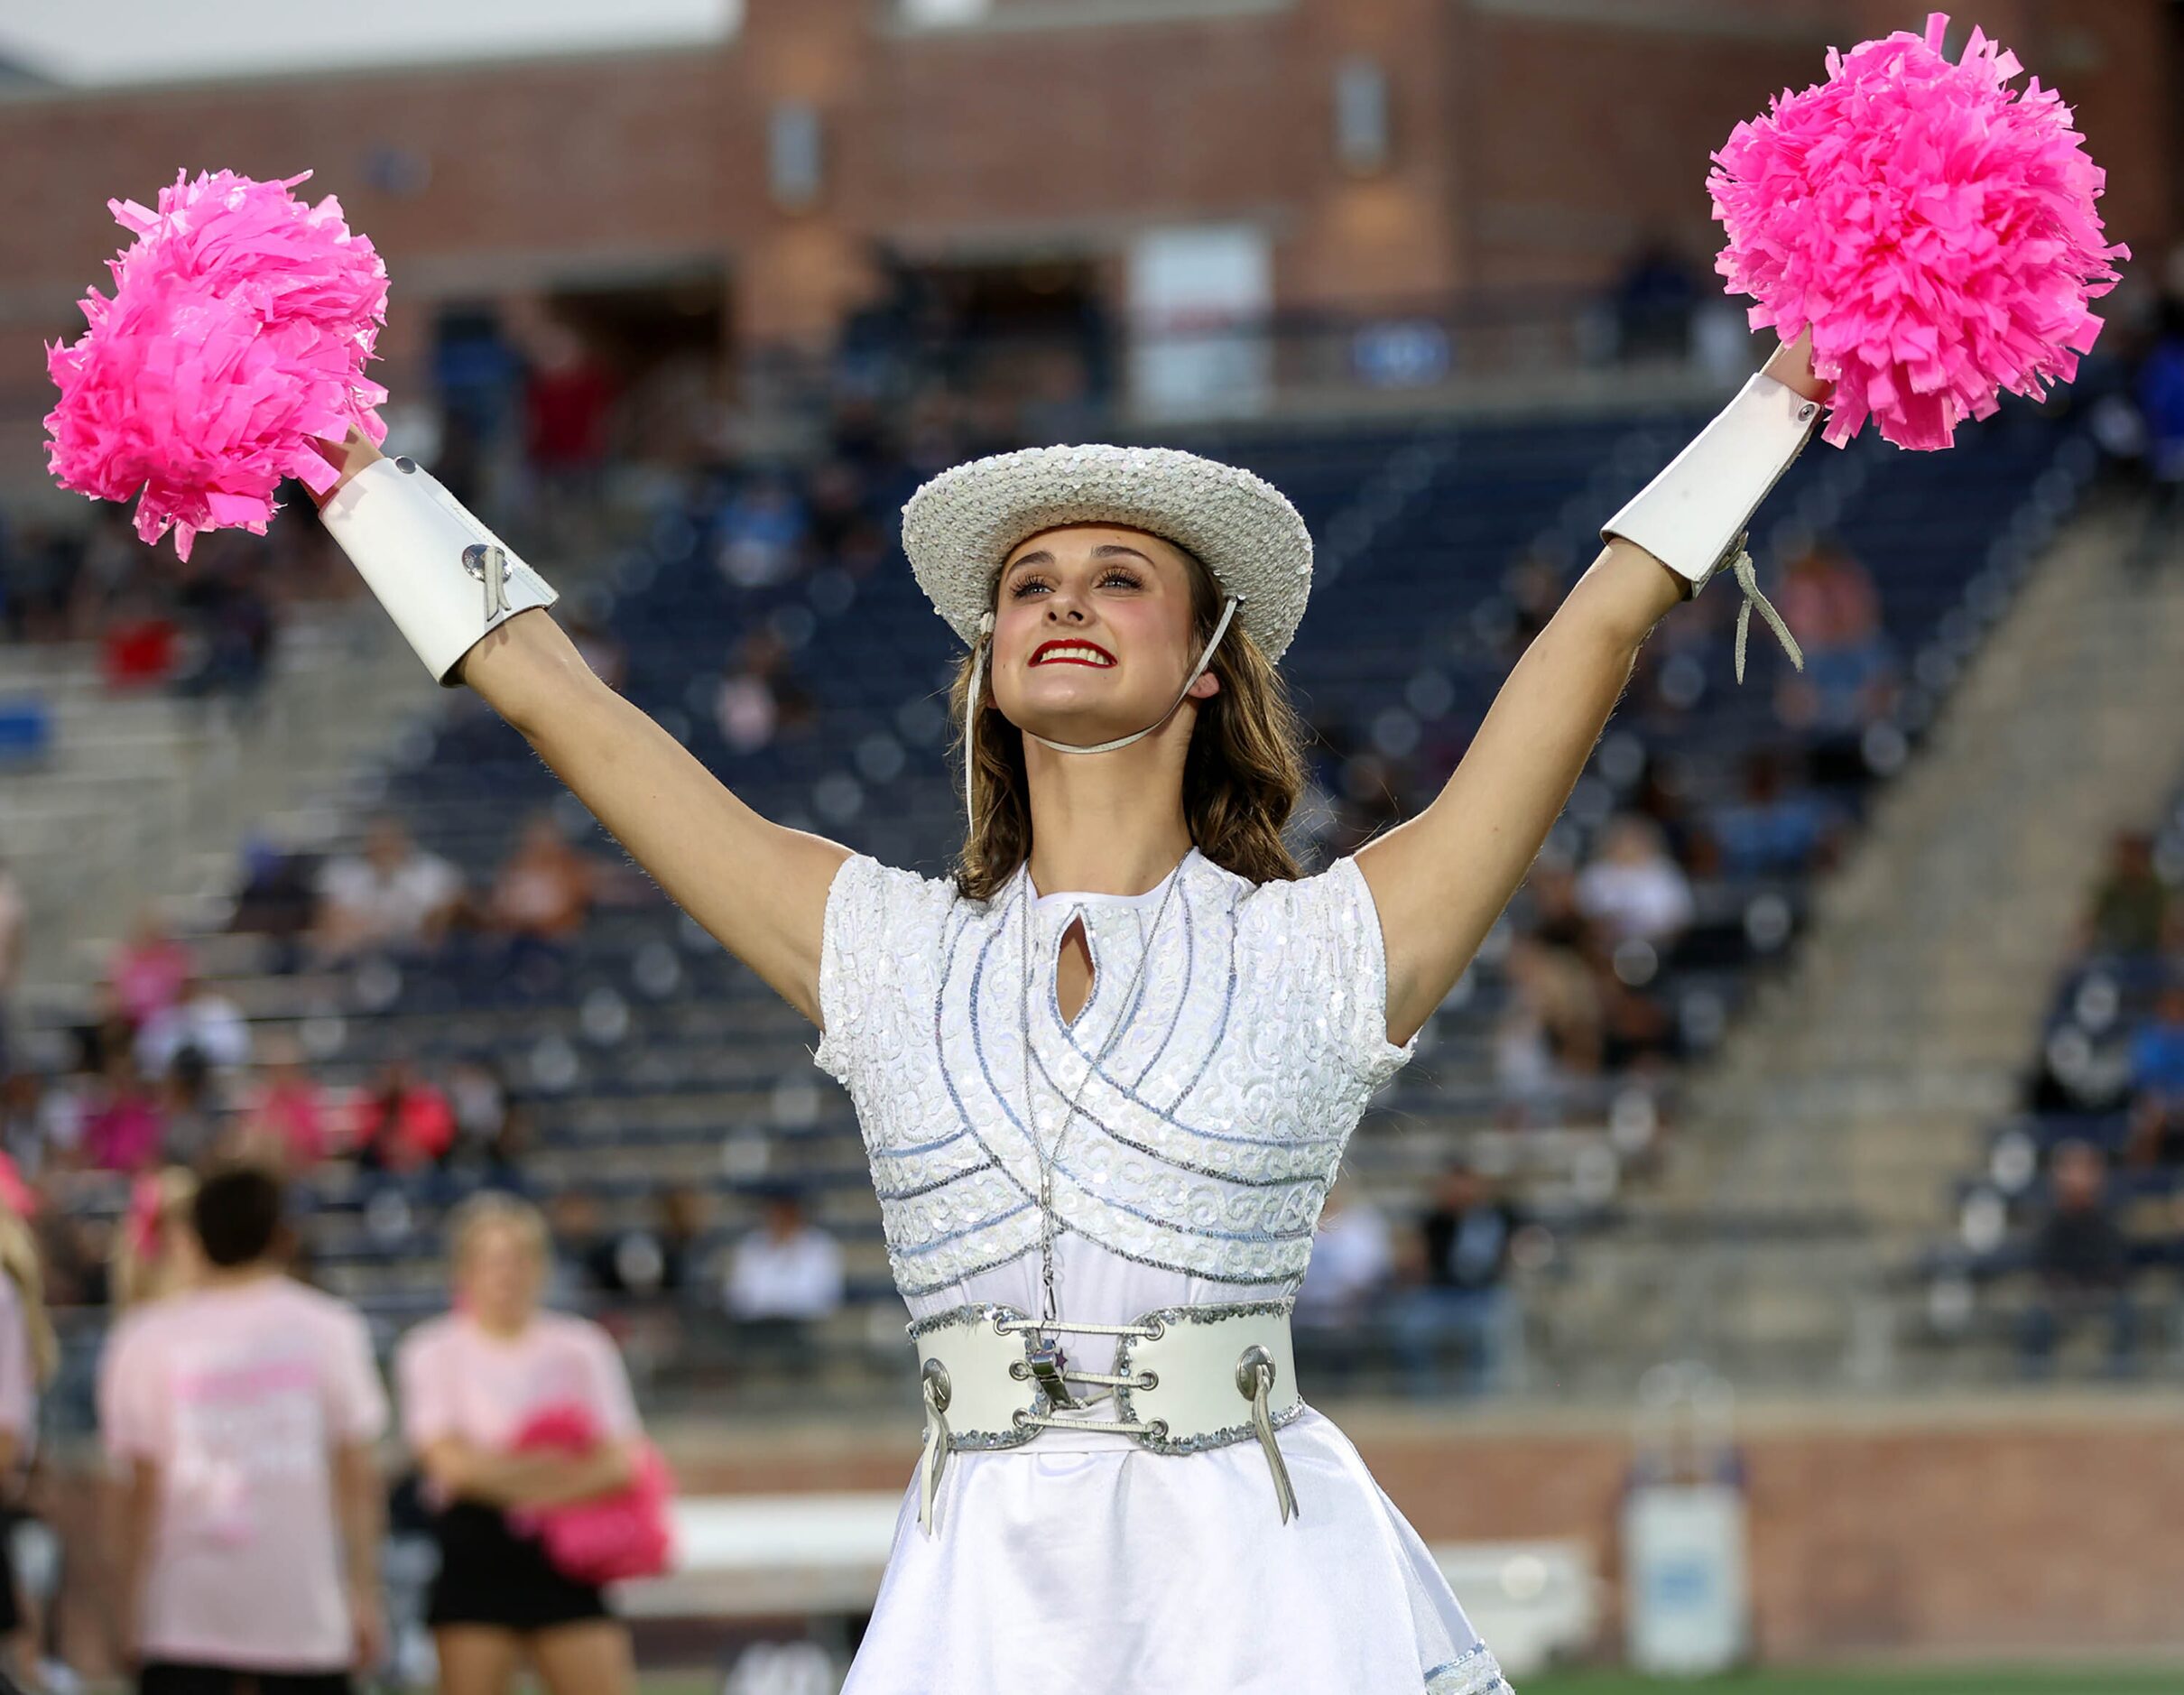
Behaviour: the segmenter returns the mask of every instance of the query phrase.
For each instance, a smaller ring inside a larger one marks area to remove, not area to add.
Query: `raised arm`
[[[1434,801],[1420,815],[1368,843],[1356,856],[1379,908],[1388,966],[1388,1037],[1406,1042],[1444,1000],[1524,877],[1569,797],[1632,673],[1638,650],[1659,619],[1686,597],[1687,582],[1634,542],[1612,537],[1513,666],[1461,761]],[[1763,374],[1817,401],[1830,386],[1810,370],[1809,330],[1770,357]]]
[[[667,731],[597,677],[545,607],[532,607],[507,617],[468,650],[456,675],[492,704],[677,904],[797,1009],[819,1023],[818,977],[824,909],[832,876],[850,849],[823,837],[774,824],[745,804]],[[341,482],[318,498],[321,507],[380,454],[354,430],[342,448],[325,449],[342,469]]]

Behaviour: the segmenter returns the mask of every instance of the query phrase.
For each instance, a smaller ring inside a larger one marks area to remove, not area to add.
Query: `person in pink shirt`
[[[260,1085],[244,1108],[243,1141],[253,1154],[269,1158],[292,1175],[309,1172],[325,1158],[329,1150],[329,1115],[324,1090],[307,1070],[302,1045],[292,1035],[282,1033],[268,1040],[262,1063]]]
[[[421,1468],[435,1506],[441,1561],[426,1609],[438,1652],[442,1695],[502,1695],[526,1657],[554,1695],[630,1695],[633,1679],[627,1631],[610,1616],[601,1589],[557,1570],[535,1537],[520,1533],[508,1518],[510,1509],[549,1507],[617,1493],[633,1482],[641,1428],[621,1356],[606,1333],[587,1319],[541,1311],[539,1301],[550,1259],[546,1227],[537,1209],[507,1195],[486,1190],[462,1204],[451,1224],[455,1311],[412,1329],[397,1349],[395,1373],[404,1440]],[[535,1412],[575,1404],[601,1438],[588,1453],[513,1451],[517,1434]]]
[[[158,1162],[165,1137],[166,1119],[155,1096],[139,1072],[134,1055],[125,1048],[107,1054],[97,1104],[85,1118],[82,1143],[88,1162],[97,1169],[125,1172],[143,1170]]]
[[[141,909],[130,937],[116,949],[107,974],[121,1008],[133,1026],[138,1026],[178,999],[194,965],[188,945],[169,934],[156,907],[148,904]]]
[[[98,1375],[99,1425],[121,1493],[119,1561],[140,1695],[348,1695],[351,1669],[376,1663],[382,1631],[377,1580],[382,1495],[373,1448],[386,1425],[386,1405],[363,1318],[352,1309],[284,1275],[281,1184],[263,1168],[230,1164],[199,1182],[190,1217],[205,1264],[195,1285],[130,1312],[110,1335]]]

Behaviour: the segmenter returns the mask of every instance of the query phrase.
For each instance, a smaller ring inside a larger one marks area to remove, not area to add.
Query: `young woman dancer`
[[[935,477],[905,507],[904,544],[919,582],[970,649],[955,684],[969,827],[954,878],[927,879],[755,815],[657,725],[594,677],[550,616],[554,591],[413,464],[378,458],[359,437],[324,449],[346,473],[321,515],[439,680],[482,693],[684,909],[822,1030],[814,1060],[849,1088],[870,1153],[893,1272],[912,1315],[927,1433],[872,1619],[846,1685],[851,1695],[1115,1689],[1147,1695],[1353,1690],[1376,1695],[1500,1695],[1508,1686],[1424,1547],[1338,1430],[1299,1396],[1287,1325],[1322,1198],[1368,1098],[1414,1054],[1417,1037],[1521,881],[1579,774],[1655,622],[1728,565],[1760,605],[1740,543],[1750,514],[1816,430],[1821,393],[1803,340],[1782,348],[1676,461],[1607,523],[1606,547],[1514,667],[1459,766],[1427,810],[1314,876],[1301,876],[1278,835],[1300,789],[1300,732],[1274,667],[1305,609],[1311,542],[1290,503],[1253,475],[1174,450],[1057,447],[979,459]]]
[[[535,1208],[496,1191],[483,1191],[458,1208],[449,1233],[455,1310],[409,1332],[396,1352],[396,1381],[403,1433],[436,1505],[440,1561],[426,1606],[438,1656],[441,1695],[503,1695],[527,1657],[553,1695],[626,1695],[633,1686],[627,1632],[611,1615],[600,1588],[566,1577],[551,1563],[541,1542],[510,1526],[509,1509],[551,1506],[617,1492],[632,1480],[638,1419],[623,1362],[612,1338],[588,1319],[541,1311],[539,1302],[548,1267],[548,1230]],[[588,1455],[511,1451],[517,1431],[541,1408],[574,1403],[605,1438]]]

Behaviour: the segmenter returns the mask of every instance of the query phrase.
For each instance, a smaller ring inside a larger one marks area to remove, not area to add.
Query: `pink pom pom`
[[[352,423],[377,444],[386,433],[375,408],[388,394],[362,375],[385,315],[386,269],[367,238],[349,234],[334,195],[310,208],[287,191],[311,173],[264,183],[224,171],[162,190],[156,214],[134,202],[109,200],[110,210],[138,239],[108,264],[116,285],[110,301],[93,289],[81,302],[89,328],[73,345],[48,347],[48,368],[62,396],[47,418],[49,468],[64,488],[119,502],[139,496],[135,531],[149,544],[174,527],[177,554],[186,560],[199,532],[230,525],[264,534],[279,480],[292,475],[321,492],[339,476],[310,440],[343,440]]]
[[[1948,15],[1930,14],[1923,39],[1904,31],[1826,57],[1830,80],[1794,95],[1784,89],[1765,117],[1736,125],[1707,183],[1728,240],[1715,264],[1732,292],[1751,294],[1750,327],[1774,326],[1786,343],[1810,325],[1813,372],[1836,383],[1825,439],[1839,448],[1873,415],[1883,437],[1906,449],[1946,448],[1959,420],[1991,416],[2003,389],[2041,398],[2042,377],[2070,379],[2101,328],[2085,303],[2113,288],[2126,245],[2104,246],[2095,206],[2105,176],[2084,153],[2067,106],[2033,79],[2020,98],[2002,86],[2022,67],[1976,28],[1957,65],[1940,53]]]

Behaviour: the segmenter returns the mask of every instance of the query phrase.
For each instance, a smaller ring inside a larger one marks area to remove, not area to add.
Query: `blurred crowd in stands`
[[[1837,535],[1817,533],[1786,565],[1772,596],[1805,650],[1804,669],[1766,668],[1772,723],[1738,752],[1734,793],[1699,796],[1687,768],[1633,740],[1637,768],[1596,829],[1553,836],[1501,928],[1493,961],[1504,991],[1491,1025],[1490,1060],[1501,1125],[1518,1132],[1596,1109],[1606,1083],[1663,1076],[1690,1048],[1666,986],[1699,926],[1707,884],[1800,883],[1834,865],[1854,827],[1905,675],[1870,571]],[[442,1063],[396,1054],[362,1088],[327,1088],[294,1036],[258,1040],[240,1009],[148,912],[116,951],[71,1065],[51,1073],[0,1060],[0,1144],[32,1184],[63,1184],[79,1172],[133,1174],[246,1148],[303,1175],[338,1165],[379,1181],[523,1186],[529,1127],[494,1054]],[[580,853],[542,813],[483,883],[414,843],[393,813],[371,820],[359,850],[323,861],[247,840],[233,929],[270,938],[277,975],[345,969],[378,957],[421,962],[467,950],[543,1004],[566,986],[569,947],[598,907],[658,898],[628,864]],[[97,640],[110,685],[254,695],[285,608],[297,600],[356,594],[355,578],[315,523],[277,523],[271,536],[207,535],[188,564],[136,542],[121,508],[100,507],[80,533],[0,520],[0,628],[16,641]],[[1522,1369],[1510,1278],[1541,1232],[1492,1172],[1458,1162],[1400,1219],[1352,1195],[1331,1203],[1304,1298],[1304,1326],[1338,1372],[1369,1309],[1386,1315],[1377,1337],[1418,1394],[1495,1389]],[[963,457],[1014,444],[1003,422],[932,392],[890,411],[853,392],[838,397],[820,450],[805,459],[713,449],[671,479],[726,582],[757,590],[836,570],[855,582],[891,567],[893,504],[902,487]],[[532,485],[555,504],[595,500],[623,434],[617,379],[580,338],[541,333],[519,366],[444,371],[435,469],[458,495],[477,499],[495,443],[515,440]],[[1430,734],[1398,748],[1360,726],[1318,722],[1309,834],[1320,854],[1345,853],[1430,801],[1464,749]],[[784,1190],[711,1287],[756,1344],[839,1307],[845,1298],[839,1249]],[[567,1289],[611,1300],[692,1288],[708,1197],[669,1185],[646,1229],[606,1231],[574,1196],[555,1212]],[[794,641],[771,622],[741,634],[705,696],[726,746],[745,754],[810,733],[823,703],[819,681],[799,673]],[[2184,1163],[2184,987],[2169,994],[2134,1046],[2130,1162]],[[1689,709],[1700,644],[1718,641],[1730,596],[1665,623],[1642,653],[1620,715],[1639,725]],[[2168,887],[2133,846],[2095,904],[2100,945],[2178,947]],[[1580,566],[1527,553],[1509,561],[1491,644],[1504,670],[1559,607]],[[1687,345],[1693,292],[1654,254],[1640,256],[1615,298],[1630,348]],[[2165,304],[2142,353],[2137,398],[2149,476],[2170,474],[2170,367],[2184,356],[2184,316]],[[97,1300],[99,1222],[60,1208],[49,1214],[59,1299]],[[575,596],[564,620],[595,672],[620,687],[629,656]],[[20,894],[0,866],[0,1042],[23,922]],[[2077,1213],[2058,1228],[2057,1264],[2091,1265],[2105,1253]],[[2079,1209],[2102,1206],[2081,1162],[2067,1186]],[[475,399],[507,394],[512,369],[521,400],[511,420]]]

